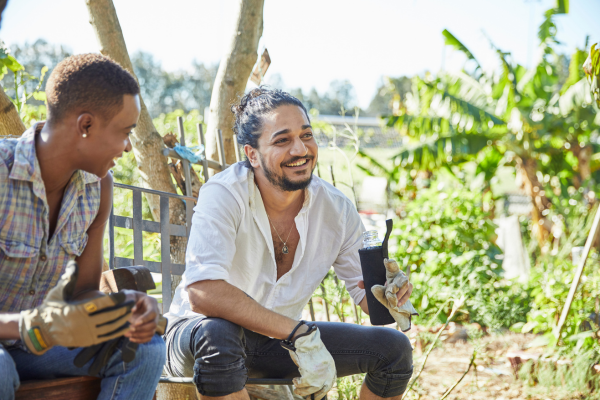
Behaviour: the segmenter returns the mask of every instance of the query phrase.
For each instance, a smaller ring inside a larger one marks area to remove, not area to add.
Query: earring
[[[85,133],[81,136],[84,138],[87,138],[87,133]]]

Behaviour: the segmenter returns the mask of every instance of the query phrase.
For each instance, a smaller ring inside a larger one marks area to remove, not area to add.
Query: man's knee
[[[244,349],[245,345],[244,330],[238,325],[226,320],[218,318],[206,318],[196,325],[192,333],[192,349],[194,352],[196,360],[200,358],[205,362],[213,364],[229,364],[239,360],[245,358]]]
[[[0,399],[13,399],[15,391],[18,389],[20,383],[18,374],[13,360],[9,353],[0,345]]]
[[[391,397],[401,395],[405,390],[413,372],[412,353],[412,347],[407,336],[397,331],[390,329],[385,329],[381,336],[381,343],[386,343],[387,350],[385,355],[386,360],[377,371],[370,372],[367,376],[365,380],[366,385],[373,393],[381,397]]]
[[[198,390],[202,395],[213,396],[223,396],[240,391],[244,388],[247,378],[247,370],[245,364],[246,356],[244,350],[245,345],[244,332],[240,326],[226,320],[217,318],[206,318],[196,326],[192,336],[192,344],[195,355],[194,376],[194,381]]]

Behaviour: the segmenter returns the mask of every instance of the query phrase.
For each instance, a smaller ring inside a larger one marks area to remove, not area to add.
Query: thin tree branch
[[[476,357],[477,352],[475,350],[470,361],[469,365],[467,369],[464,373],[454,384],[454,385],[449,388],[442,396],[439,400],[444,400],[452,391],[463,379],[468,373],[473,365]]]
[[[463,305],[466,299],[463,295],[461,298],[454,301],[453,308],[446,322],[442,328],[438,332],[434,340],[429,347],[426,353],[422,364],[419,371],[415,377],[411,380],[407,389],[401,399],[405,399],[407,395],[410,391],[415,383],[419,378],[421,374],[424,369],[425,365],[430,354],[442,333],[454,317],[456,313]]]

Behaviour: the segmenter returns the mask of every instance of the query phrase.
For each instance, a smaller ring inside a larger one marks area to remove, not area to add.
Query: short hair
[[[263,123],[261,116],[283,105],[294,105],[301,108],[309,119],[308,113],[305,107],[300,100],[288,93],[277,89],[271,89],[264,85],[252,90],[240,98],[239,103],[232,105],[231,110],[234,115],[235,121],[233,128],[234,133],[237,137],[238,143],[242,146],[247,144],[254,148],[258,149],[258,140],[261,135]],[[244,164],[247,168],[252,168],[249,161],[245,159]]]
[[[123,95],[136,95],[140,93],[140,88],[135,78],[127,71],[117,63],[108,57],[98,54],[89,53],[71,56],[60,62],[55,68],[47,81],[46,92],[48,111],[48,121],[52,123],[62,120],[69,112],[78,110],[100,114],[104,119],[110,119],[120,111],[123,105]]]

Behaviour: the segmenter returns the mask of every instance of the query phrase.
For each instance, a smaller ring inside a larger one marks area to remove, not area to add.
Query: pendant
[[[288,246],[285,243],[282,249],[282,253],[284,254],[288,254],[289,252]]]

